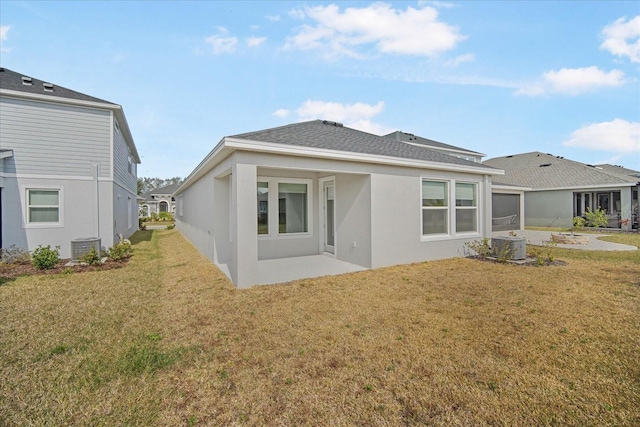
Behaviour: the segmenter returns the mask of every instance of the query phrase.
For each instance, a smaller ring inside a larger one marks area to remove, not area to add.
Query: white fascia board
[[[24,92],[4,89],[0,89],[0,95],[41,101],[46,102],[58,103],[92,108],[107,109],[114,111],[123,131],[126,140],[137,164],[141,163],[140,158],[138,153],[125,116],[121,105],[105,102],[99,102],[73,99],[69,98]]]
[[[521,192],[528,191],[532,191],[532,188],[528,187],[516,186],[504,185],[496,184],[492,184],[492,190],[505,191],[516,191]]]
[[[534,192],[549,191],[572,190],[591,190],[606,189],[626,187],[634,187],[639,184],[629,183],[608,184],[598,185],[581,186],[563,187],[543,188],[539,188],[528,190]]]
[[[297,146],[234,138],[224,138],[224,146],[241,150],[306,157],[340,160],[355,162],[383,164],[398,166],[431,169],[447,171],[451,171],[487,175],[504,175],[504,170],[489,168],[481,166],[477,167],[408,159],[363,153],[358,153],[324,149],[304,146]]]

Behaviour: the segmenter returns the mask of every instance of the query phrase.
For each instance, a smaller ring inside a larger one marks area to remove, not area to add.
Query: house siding
[[[113,175],[115,183],[131,192],[137,192],[137,186],[136,165],[133,161],[132,168],[132,172],[129,174],[128,165],[128,160],[131,155],[131,152],[123,136],[114,123],[113,128],[113,162],[114,166]]]
[[[111,165],[109,141],[110,137],[111,113],[103,110],[7,97],[3,96],[0,100],[0,137],[3,149],[13,149],[13,160],[5,163],[4,174],[52,176],[79,176],[86,177],[92,175],[91,164],[100,164],[100,178],[109,178]]]

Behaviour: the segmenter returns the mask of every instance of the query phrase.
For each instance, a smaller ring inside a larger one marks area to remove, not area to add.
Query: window
[[[308,236],[311,232],[312,227],[311,222],[312,180],[307,179],[266,177],[258,177],[256,198],[257,196],[257,235],[263,238],[296,237],[301,235]]]
[[[133,174],[133,160],[131,156],[132,155],[128,155],[128,172],[129,174]]]
[[[26,189],[27,205],[27,222],[30,224],[60,224],[60,190],[56,189]]]
[[[444,234],[448,234],[448,218],[449,214],[448,203],[448,182],[422,180],[422,235]]]
[[[308,232],[307,193],[307,183],[278,183],[278,203],[279,234],[294,233]]]
[[[477,186],[473,183],[456,183],[456,233],[467,232],[477,232]]]
[[[269,197],[269,182],[258,182],[257,187],[257,207],[258,229],[258,235],[268,235],[269,233],[268,215]]]

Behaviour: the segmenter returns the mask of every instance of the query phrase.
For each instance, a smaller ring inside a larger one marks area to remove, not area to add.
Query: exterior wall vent
[[[25,85],[32,85],[32,78],[30,77],[23,76],[22,79],[22,84]]]
[[[324,120],[322,123],[326,125],[328,125],[338,127],[343,127],[343,124],[341,123],[332,121]]]
[[[502,253],[506,250],[510,251],[511,256],[510,258],[514,260],[521,260],[526,259],[526,239],[519,237],[504,236],[502,237],[498,237],[492,238],[492,248],[494,256],[496,256]]]
[[[101,238],[89,237],[91,238],[78,238],[71,241],[71,253],[72,261],[75,262],[79,261],[81,257],[87,253],[93,248],[98,252],[98,256],[100,256],[101,246]]]
[[[44,91],[49,92],[53,92],[53,84],[49,83],[43,83]]]

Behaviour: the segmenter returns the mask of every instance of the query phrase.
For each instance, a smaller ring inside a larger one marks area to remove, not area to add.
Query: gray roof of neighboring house
[[[529,187],[533,189],[590,187],[602,185],[629,185],[637,182],[639,178],[624,178],[607,172],[594,166],[585,164],[549,154],[538,152],[520,154],[493,158],[482,163],[505,171],[505,175],[493,180],[495,184],[502,184]]]
[[[463,148],[443,143],[418,136],[413,134],[400,131],[396,131],[384,136],[384,137],[396,139],[396,140],[408,142],[423,145],[437,149],[442,149],[450,151],[454,151],[467,153],[471,155],[484,156],[484,154]]]
[[[59,86],[19,73],[13,71],[6,68],[0,68],[0,89],[18,91],[33,94],[52,96],[77,100],[113,104],[113,103]],[[23,77],[30,79],[31,84],[23,84]],[[49,90],[45,90],[45,85],[50,85]]]
[[[640,181],[640,171],[625,168],[621,166],[606,164],[595,165],[599,168],[605,172],[609,173],[616,176],[627,179],[629,178],[634,179]]]
[[[146,200],[152,200],[152,195],[172,195],[177,190],[181,183],[175,183],[167,186],[162,187],[154,189],[144,193],[140,196]]]
[[[229,136],[233,138],[275,143],[354,153],[368,154],[423,161],[442,163],[480,168],[488,166],[458,158],[424,147],[408,144],[389,137],[379,136],[346,127],[339,123],[320,120],[314,120],[258,131]]]

